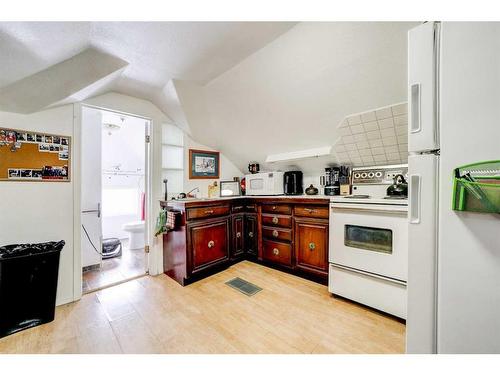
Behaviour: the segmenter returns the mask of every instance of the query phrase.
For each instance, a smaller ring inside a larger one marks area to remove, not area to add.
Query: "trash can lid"
[[[55,241],[42,243],[30,244],[15,244],[3,246],[0,247],[0,260],[2,259],[25,256],[30,255],[37,255],[50,252],[61,251],[65,244],[64,240],[56,242]]]

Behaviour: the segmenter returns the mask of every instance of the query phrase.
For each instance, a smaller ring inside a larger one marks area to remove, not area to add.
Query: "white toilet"
[[[129,249],[139,249],[144,248],[145,244],[144,234],[145,228],[145,221],[136,221],[134,222],[130,222],[123,225],[122,228],[124,231],[128,232],[129,240]]]

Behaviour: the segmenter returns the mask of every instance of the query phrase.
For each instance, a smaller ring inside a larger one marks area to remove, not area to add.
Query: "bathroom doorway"
[[[97,108],[82,106],[81,147],[81,220],[82,292],[86,293],[100,289],[144,275],[148,272],[147,208],[149,139],[150,121],[144,118]]]

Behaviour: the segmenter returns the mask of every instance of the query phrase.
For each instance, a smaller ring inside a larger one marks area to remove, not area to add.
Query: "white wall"
[[[337,126],[346,115],[406,101],[407,63],[407,30],[418,23],[378,22],[350,22],[306,23],[298,24],[266,46],[204,86],[186,83],[174,82],[194,139],[219,150],[232,160],[238,168],[245,171],[248,161],[263,162],[268,154],[280,153],[333,145],[339,136]],[[335,162],[333,155],[329,161]]]
[[[71,182],[0,182],[0,245],[16,243],[55,241],[64,240],[66,244],[61,254],[57,300],[58,304],[66,303],[73,300],[73,273],[74,253],[73,230],[73,181]],[[0,126],[11,128],[73,136],[73,104],[56,108],[28,115],[0,112]]]
[[[62,183],[22,182],[0,182],[0,245],[23,242],[36,242],[66,240],[66,247],[62,250],[57,297],[57,304],[67,303],[79,297],[81,286],[76,284],[75,269],[81,272],[81,262],[80,243],[74,243],[74,189],[79,192],[75,175],[71,182]],[[158,202],[161,198],[161,123],[172,121],[150,102],[132,97],[115,93],[109,93],[85,101],[86,104],[93,105],[146,117],[152,119],[152,160],[151,171],[153,183],[152,188],[151,207],[153,223],[159,210]],[[72,136],[74,135],[74,105],[66,105],[28,115],[0,112],[0,126]],[[162,273],[162,239],[152,239],[150,274]],[[74,169],[79,156],[79,150],[75,145],[71,169]],[[79,116],[78,103],[75,107],[75,116]]]
[[[197,187],[199,188],[201,197],[208,197],[208,186],[212,184],[216,181],[233,180],[233,177],[243,177],[243,172],[238,169],[224,154],[220,153],[220,179],[189,179],[189,171],[190,167],[189,162],[189,149],[214,151],[214,150],[204,145],[198,143],[191,139],[189,136],[185,135],[184,173],[184,192],[188,192]]]
[[[101,140],[100,133],[102,125],[102,112],[89,108],[82,109],[82,125],[80,142],[82,155],[80,168],[81,178],[84,182],[81,186],[81,211],[96,210],[101,199],[102,192],[101,183]],[[82,229],[81,242],[81,257],[82,267],[86,267],[100,264],[101,260],[100,250],[102,223],[102,217],[93,212],[81,213],[81,221]]]

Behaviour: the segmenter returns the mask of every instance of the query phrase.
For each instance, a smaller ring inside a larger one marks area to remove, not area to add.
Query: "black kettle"
[[[388,187],[387,190],[387,196],[405,196],[405,198],[408,194],[408,186],[407,182],[402,174],[399,174],[393,177],[393,184]]]

